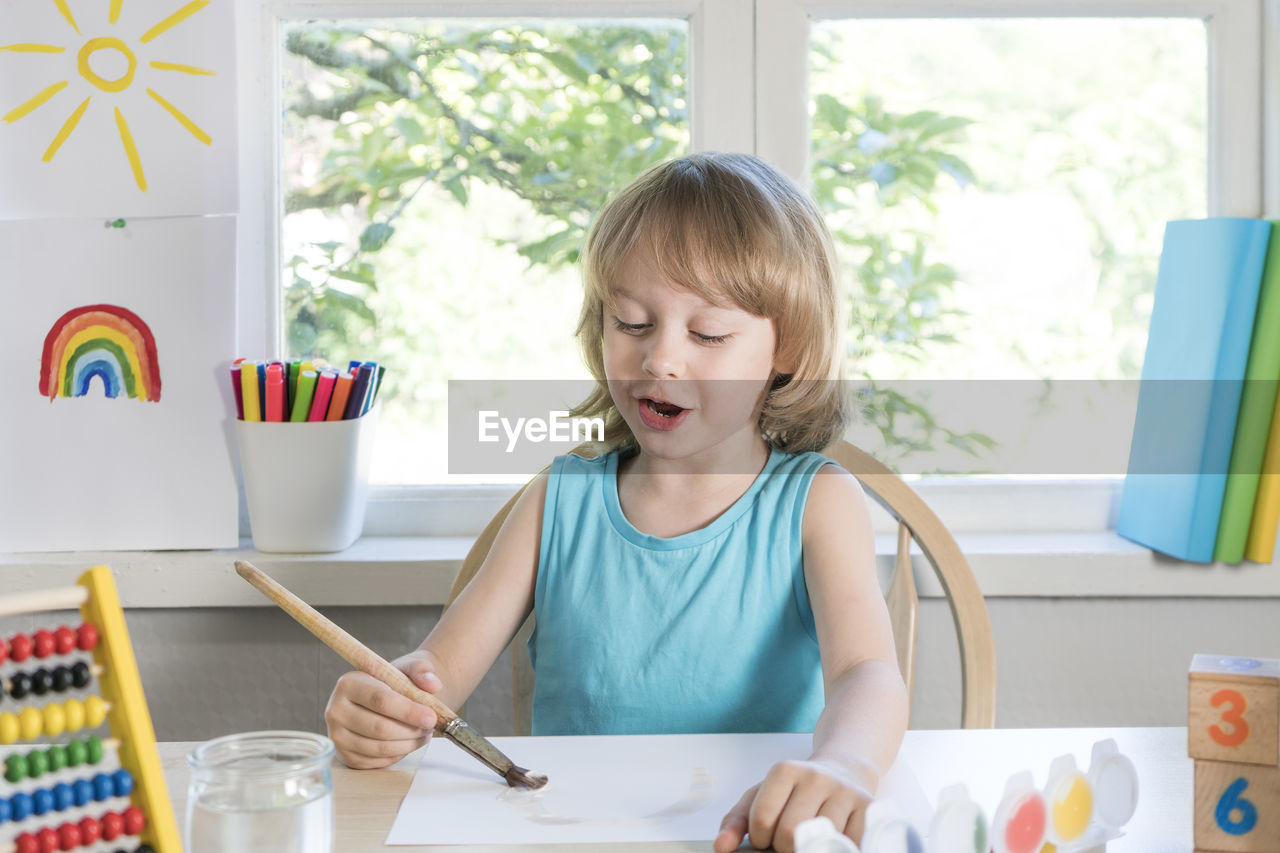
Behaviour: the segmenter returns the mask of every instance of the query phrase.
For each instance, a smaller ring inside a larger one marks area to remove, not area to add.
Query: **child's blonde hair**
[[[604,444],[611,449],[636,443],[633,434],[614,405],[606,384],[603,355],[604,311],[614,304],[614,290],[622,268],[636,250],[651,250],[658,269],[666,279],[716,304],[731,302],[755,316],[770,318],[776,324],[777,361],[795,366],[792,373],[775,377],[760,414],[759,429],[767,442],[790,453],[822,449],[842,435],[848,409],[842,390],[837,264],[830,234],[815,203],[803,190],[763,160],[744,154],[706,153],[671,160],[647,171],[604,206],[589,231],[583,260],[584,300],[576,333],[597,387],[573,412],[576,416],[604,418]]]

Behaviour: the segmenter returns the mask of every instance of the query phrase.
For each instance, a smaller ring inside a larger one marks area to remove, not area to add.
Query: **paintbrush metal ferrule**
[[[539,788],[546,784],[547,777],[541,774],[533,773],[517,766],[496,747],[468,725],[463,718],[459,717],[450,721],[442,733],[459,746],[504,778],[509,786],[516,787]]]

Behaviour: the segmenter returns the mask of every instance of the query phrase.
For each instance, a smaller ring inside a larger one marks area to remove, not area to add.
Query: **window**
[[[492,17],[511,8],[436,2],[356,3],[265,3],[262,20],[241,21],[247,44],[261,43],[279,66],[243,64],[246,81],[266,80],[269,116],[282,116],[282,134],[245,142],[250,185],[281,217],[242,215],[242,348],[302,354],[310,350],[381,358],[396,371],[382,412],[371,531],[463,533],[484,521],[484,508],[458,528],[459,501],[491,502],[510,493],[443,474],[445,378],[584,376],[571,334],[578,302],[577,242],[599,197],[656,161],[689,150],[753,150],[811,186],[843,240],[852,305],[868,308],[869,233],[884,241],[879,273],[916,259],[915,288],[881,289],[875,314],[861,319],[883,343],[853,352],[851,366],[883,380],[956,377],[1115,378],[1138,375],[1160,233],[1165,219],[1210,214],[1256,215],[1261,211],[1260,14],[1258,0],[1032,0],[796,2],[792,0],[595,1],[519,4],[521,19]],[[1061,495],[1083,487],[1094,501],[1065,524],[1097,527],[1117,478],[1100,485],[969,480],[935,487],[969,507],[979,491],[1007,503],[1010,487],[1061,521]],[[1009,252],[975,249],[978,235],[1006,234]],[[963,530],[971,519],[939,509],[946,521]],[[1025,505],[1015,524],[1043,525]]]

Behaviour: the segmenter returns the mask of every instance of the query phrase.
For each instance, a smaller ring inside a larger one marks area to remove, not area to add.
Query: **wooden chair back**
[[[982,594],[969,565],[953,536],[914,490],[893,471],[863,451],[842,440],[825,449],[823,453],[855,475],[871,497],[897,521],[897,551],[886,600],[890,613],[899,666],[911,696],[913,690],[918,612],[918,599],[912,566],[911,543],[915,542],[945,591],[958,638],[962,680],[962,728],[994,728],[996,693],[995,651],[992,630]],[[531,615],[511,643],[515,735],[529,734],[534,677],[526,646],[534,622]],[[480,569],[502,524],[523,491],[523,486],[494,516],[479,535],[462,564],[447,600],[450,604]],[[594,448],[587,443],[571,451],[587,457],[594,455]]]

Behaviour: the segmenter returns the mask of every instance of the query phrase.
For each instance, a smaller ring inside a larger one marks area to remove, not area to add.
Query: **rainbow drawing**
[[[95,377],[101,381],[106,397],[115,398],[123,391],[126,396],[146,401],[159,401],[161,394],[161,382],[155,342],[149,327],[133,312],[115,305],[95,304],[72,309],[61,316],[46,335],[42,351],[39,387],[41,395],[49,398],[86,396]]]

